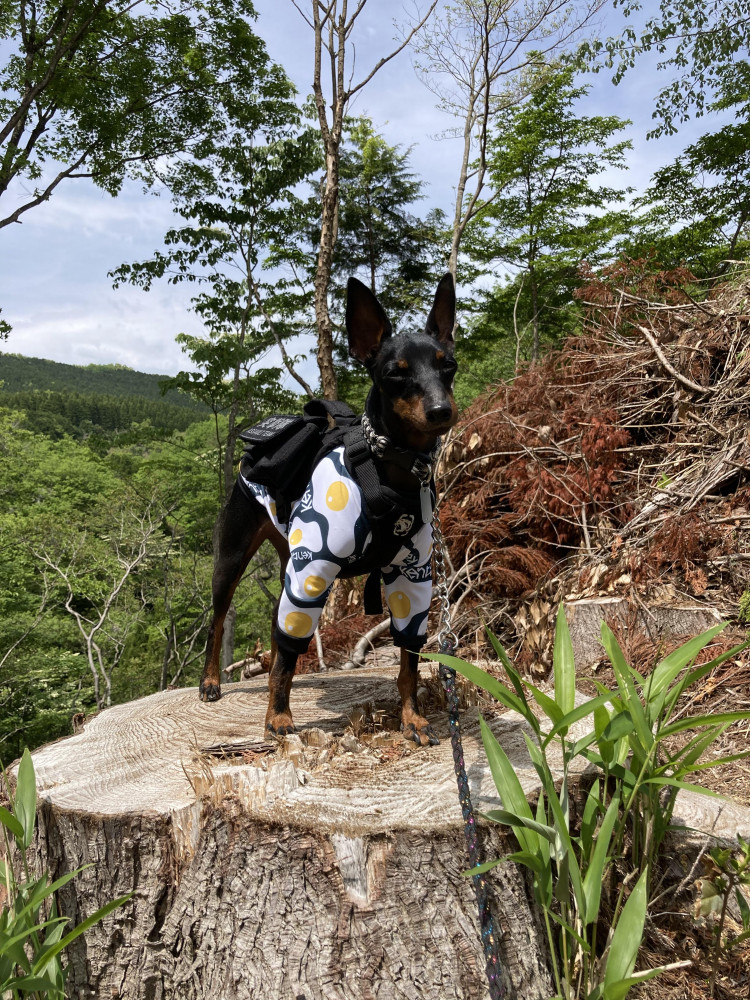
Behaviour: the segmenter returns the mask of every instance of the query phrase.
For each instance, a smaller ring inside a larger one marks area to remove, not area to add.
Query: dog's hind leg
[[[221,515],[212,582],[213,604],[213,615],[208,635],[205,663],[199,689],[200,698],[204,701],[216,701],[221,697],[220,674],[220,653],[225,618],[236,588],[250,560],[265,539],[271,539],[278,551],[278,541],[285,546],[285,541],[275,528],[262,505],[246,496],[235,483],[233,491]]]
[[[401,647],[401,664],[397,684],[402,703],[402,719],[401,728],[405,739],[412,740],[419,745],[437,745],[440,741],[431,726],[425,718],[419,714],[417,703],[418,671],[418,654]]]

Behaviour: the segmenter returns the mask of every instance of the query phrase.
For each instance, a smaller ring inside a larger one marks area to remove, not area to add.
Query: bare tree
[[[527,96],[530,76],[524,72],[536,65],[552,60],[574,42],[606,4],[607,0],[461,0],[444,8],[443,17],[418,27],[419,38],[417,49],[423,59],[417,65],[421,78],[438,99],[439,107],[462,123],[445,133],[462,139],[462,149],[455,204],[449,270],[456,276],[460,243],[467,225],[492,196],[483,198],[487,169],[487,143],[489,126],[494,113]]]
[[[328,293],[336,235],[339,197],[339,163],[344,119],[351,99],[370,82],[380,69],[402,51],[425,24],[437,5],[438,0],[430,0],[427,11],[405,34],[400,44],[391,52],[381,58],[356,83],[353,78],[352,35],[356,22],[369,0],[356,0],[350,14],[348,0],[309,0],[309,14],[303,9],[302,0],[291,1],[314,33],[314,67],[313,90],[325,156],[325,175],[321,182],[322,214],[320,240],[314,282],[314,298],[318,343],[318,359],[323,395],[329,399],[336,399],[338,394],[333,361],[333,328],[328,306]],[[324,82],[324,74],[330,81],[330,88]]]
[[[92,675],[97,708],[107,707],[111,702],[112,676],[125,650],[128,639],[145,612],[147,600],[141,588],[133,583],[134,572],[155,551],[156,537],[166,512],[161,504],[152,501],[140,512],[124,504],[117,515],[113,529],[106,539],[107,549],[106,554],[99,554],[91,547],[86,531],[79,532],[59,547],[52,545],[32,548],[33,553],[43,565],[46,585],[50,577],[62,583],[64,608],[74,619],[85,646],[88,665]]]

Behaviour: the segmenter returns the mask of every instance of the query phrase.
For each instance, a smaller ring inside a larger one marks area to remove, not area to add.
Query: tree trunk
[[[339,151],[338,144],[326,152],[326,177],[322,195],[321,236],[314,280],[314,300],[316,319],[318,350],[317,355],[323,396],[327,399],[334,400],[338,398],[336,377],[333,359],[333,328],[328,303],[328,292],[336,237],[339,183]]]
[[[194,688],[165,692],[100,713],[78,734],[34,754],[40,800],[38,854],[55,877],[80,865],[92,864],[59,893],[62,911],[80,921],[107,900],[134,890],[133,899],[95,926],[71,949],[68,994],[72,997],[119,997],[125,1000],[251,1000],[486,1000],[488,994],[472,884],[460,874],[467,866],[447,725],[434,679],[426,680],[426,712],[441,737],[441,745],[420,750],[388,730],[359,738],[345,728],[356,704],[391,713],[398,705],[393,670],[379,669],[297,677],[291,694],[294,713],[301,735],[264,744],[265,678],[226,685],[219,703],[201,703]],[[505,983],[511,997],[544,1000],[554,992],[546,966],[542,929],[523,870],[506,863],[489,873]],[[465,760],[477,810],[500,805],[480,743],[476,707],[463,714]],[[497,714],[489,719],[530,795],[536,783],[517,717]],[[514,849],[500,826],[482,829],[488,859]]]

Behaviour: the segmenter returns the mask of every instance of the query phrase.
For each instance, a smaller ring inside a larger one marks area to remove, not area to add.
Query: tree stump
[[[472,883],[461,874],[467,867],[446,716],[438,707],[437,680],[426,680],[427,714],[442,740],[438,747],[418,748],[391,731],[355,736],[370,712],[376,720],[397,706],[394,671],[382,669],[298,676],[291,702],[300,735],[268,743],[263,735],[266,678],[226,685],[219,703],[202,704],[195,688],[165,692],[100,713],[80,733],[34,753],[39,792],[39,859],[55,876],[82,865],[91,865],[61,893],[62,910],[78,922],[111,898],[134,890],[133,900],[91,929],[70,955],[69,991],[72,996],[142,1000],[266,1000],[485,1000],[488,995]],[[507,863],[489,873],[501,960],[511,997],[544,1000],[554,992],[547,970],[542,930],[524,872]],[[480,742],[477,708],[468,708],[462,718],[465,758],[476,810],[500,806]],[[489,720],[531,796],[537,788],[517,716],[497,713]],[[500,857],[514,848],[498,826],[483,827],[486,858]]]

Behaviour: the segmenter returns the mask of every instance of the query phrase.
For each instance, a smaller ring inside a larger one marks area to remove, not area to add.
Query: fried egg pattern
[[[245,484],[264,507],[278,530],[289,540],[290,554],[276,625],[276,639],[281,645],[287,636],[296,653],[312,637],[334,580],[347,564],[365,555],[372,538],[360,488],[345,468],[342,445],[324,457],[313,470],[311,481],[302,497],[293,505],[289,525],[278,522],[275,502],[265,488],[242,477]],[[423,523],[412,537],[408,537],[390,564],[381,569],[394,644],[416,649],[426,642],[427,617],[432,593],[431,555],[432,551],[432,525]]]

